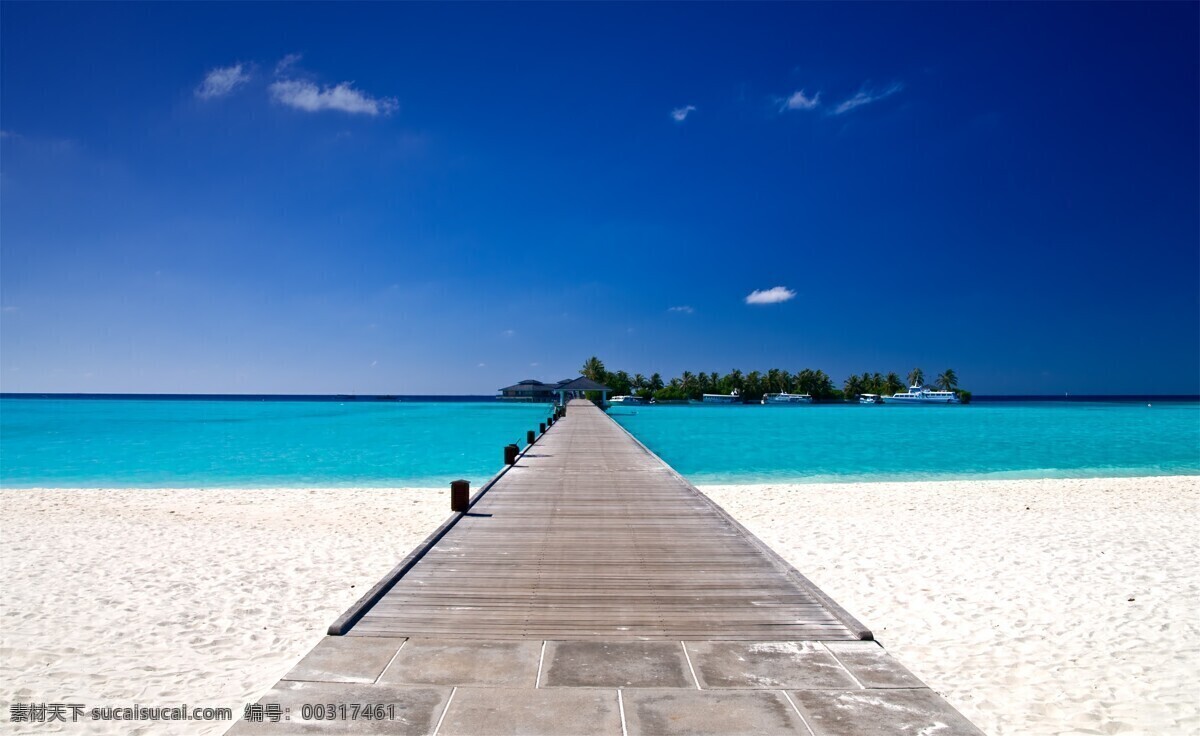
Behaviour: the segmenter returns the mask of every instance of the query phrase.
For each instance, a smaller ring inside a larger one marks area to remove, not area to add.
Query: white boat
[[[880,396],[875,394],[866,393],[859,395],[858,403],[863,404],[880,404]]]
[[[784,392],[782,393],[770,393],[764,394],[760,404],[765,405],[791,405],[808,404],[812,402],[812,397],[808,394],[795,394]]]
[[[702,403],[729,404],[742,404],[738,389],[734,389],[730,394],[703,394],[702,399]]]
[[[647,403],[641,396],[621,395],[619,396],[614,396],[609,399],[609,404],[616,406],[635,406],[646,405]]]
[[[897,393],[885,399],[885,403],[917,405],[936,404],[957,404],[961,403],[956,393],[951,391],[938,391],[919,386],[911,386],[907,392]]]

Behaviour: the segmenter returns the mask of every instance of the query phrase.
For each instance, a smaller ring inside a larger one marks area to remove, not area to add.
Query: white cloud
[[[686,105],[686,106],[674,109],[671,113],[671,117],[677,122],[684,122],[690,114],[698,109],[692,105]]]
[[[506,329],[499,334],[504,337],[511,337],[516,334],[515,330],[511,329]]]
[[[530,367],[537,367],[541,364],[538,362],[532,362],[528,365],[530,365]]]
[[[486,367],[486,363],[481,362],[477,364],[477,368],[484,368]]]
[[[903,85],[897,83],[880,92],[870,91],[864,88],[848,99],[837,105],[832,114],[841,115],[861,106],[886,98],[902,90]]]
[[[370,365],[371,368],[373,368],[377,366],[378,364],[378,360],[373,360]]]
[[[297,53],[292,53],[284,56],[276,65],[274,69],[274,73],[277,77],[281,75],[302,59],[302,55]]]
[[[755,290],[745,297],[745,303],[757,305],[781,303],[790,300],[796,296],[796,292],[783,286],[777,286],[772,288],[763,290]]]
[[[195,95],[201,99],[211,99],[225,96],[233,91],[237,87],[249,81],[251,75],[244,70],[244,65],[240,63],[227,67],[220,67],[210,70],[201,84],[195,91]]]
[[[811,110],[817,107],[820,103],[820,91],[811,97],[807,96],[805,90],[800,90],[795,92],[789,97],[781,101],[780,111],[793,110]]]
[[[336,110],[352,114],[364,114],[372,116],[391,114],[399,105],[395,98],[374,98],[353,87],[351,82],[343,82],[333,86],[320,87],[312,82],[300,80],[281,80],[271,84],[269,89],[273,98],[278,102],[308,112],[316,112],[324,110]]]
[[[693,314],[695,310],[690,306],[684,305],[679,306],[672,306],[666,311],[671,312],[689,314]]]
[[[15,306],[5,306],[0,310],[4,313],[15,313],[19,311],[19,307]]]

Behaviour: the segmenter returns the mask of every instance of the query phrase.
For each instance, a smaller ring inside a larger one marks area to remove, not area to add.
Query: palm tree
[[[859,376],[851,374],[844,382],[843,391],[847,399],[854,399],[864,392],[862,380]]]
[[[918,368],[914,368],[907,376],[908,380],[910,386],[922,386],[924,383],[924,374],[922,369]]]
[[[884,385],[885,387],[884,391],[885,395],[893,395],[904,390],[905,387],[902,384],[897,374],[892,372],[887,375]]]
[[[647,380],[642,374],[638,373],[633,376],[633,386],[637,389],[641,389],[646,388],[647,384]]]
[[[606,377],[606,370],[604,365],[597,356],[592,356],[586,360],[581,369],[582,376],[599,383],[603,383]]]
[[[779,369],[773,368],[768,370],[766,377],[766,382],[769,393],[779,390],[778,387],[780,383],[780,373]]]
[[[649,380],[649,388],[653,391],[657,391],[663,389],[665,385],[660,374],[656,372],[652,374]]]
[[[939,375],[936,381],[936,385],[940,388],[946,391],[952,391],[956,389],[958,385],[958,380],[956,374],[953,369],[948,369]]]

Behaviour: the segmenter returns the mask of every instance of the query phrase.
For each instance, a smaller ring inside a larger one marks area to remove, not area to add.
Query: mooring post
[[[469,503],[469,493],[470,485],[469,481],[460,479],[451,482],[450,486],[451,490],[451,507],[453,512],[464,512],[468,509]]]
[[[547,430],[547,424],[544,422],[539,424],[539,434],[544,434]]]
[[[505,446],[504,451],[504,461],[506,465],[515,465],[517,456],[519,452],[519,447],[515,444],[510,444]]]
[[[536,432],[533,430],[528,430],[526,440],[527,438],[527,445],[532,445],[536,440]]]

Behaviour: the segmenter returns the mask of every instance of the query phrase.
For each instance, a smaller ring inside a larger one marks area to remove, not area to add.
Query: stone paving
[[[577,735],[646,736],[799,734],[813,736],[880,736],[898,734],[978,735],[982,733],[873,641],[772,642],[717,641],[643,642],[394,639],[375,637],[327,637],[261,699],[265,720],[237,722],[230,734],[389,734],[453,736],[573,736]]]

